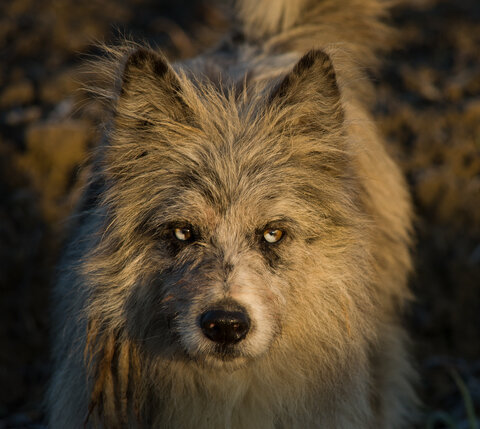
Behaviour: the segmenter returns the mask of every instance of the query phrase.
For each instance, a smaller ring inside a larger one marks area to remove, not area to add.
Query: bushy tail
[[[385,22],[391,2],[387,0],[237,0],[237,14],[247,40],[264,45],[276,51],[285,52],[293,51],[304,52],[313,48],[324,49],[333,45],[346,49],[354,56],[354,60],[371,67],[375,65],[376,53],[389,48],[393,41],[393,33]]]

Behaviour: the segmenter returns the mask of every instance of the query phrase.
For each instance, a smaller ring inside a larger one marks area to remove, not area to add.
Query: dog
[[[108,48],[106,57],[97,64],[98,71],[114,81],[109,90],[97,91],[111,106],[103,140],[95,153],[90,181],[72,225],[72,235],[61,262],[55,293],[54,371],[48,397],[49,428],[150,428],[215,429],[332,428],[336,429],[405,428],[410,424],[415,398],[411,384],[415,377],[407,350],[407,336],[401,325],[402,310],[411,296],[406,281],[411,270],[412,212],[408,191],[401,173],[388,154],[367,109],[372,90],[364,71],[376,67],[378,53],[388,48],[392,33],[384,21],[388,11],[382,0],[238,0],[236,7],[238,24],[216,48],[195,58],[171,64],[157,51],[130,43]]]

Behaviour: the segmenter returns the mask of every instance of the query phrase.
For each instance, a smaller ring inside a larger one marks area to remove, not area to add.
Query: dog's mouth
[[[237,344],[218,344],[202,337],[201,341],[202,345],[198,348],[192,350],[184,347],[184,351],[192,360],[201,360],[214,361],[221,365],[222,362],[227,362],[244,361],[247,357],[245,353],[245,350],[241,343]]]
[[[232,361],[238,358],[243,357],[238,347],[234,345],[222,345],[216,344],[213,348],[213,353],[209,354],[218,359],[226,361]]]
[[[202,366],[217,369],[225,370],[229,372],[244,366],[250,359],[243,343],[241,342],[234,344],[226,344],[216,343],[204,337],[199,337],[195,347],[186,347],[183,343],[183,351],[188,359]]]
[[[232,346],[214,346],[210,351],[194,357],[192,359],[201,366],[211,368],[209,369],[221,370],[229,372],[235,371],[245,366],[249,360],[241,351],[238,347]]]

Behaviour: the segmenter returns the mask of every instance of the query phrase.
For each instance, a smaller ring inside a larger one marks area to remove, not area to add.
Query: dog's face
[[[225,212],[219,210],[210,202],[205,201],[201,194],[190,189],[184,192],[196,197],[190,204],[181,191],[178,196],[185,202],[180,213],[175,214],[177,220],[159,227],[162,231],[157,250],[159,260],[168,265],[150,285],[148,295],[153,296],[152,288],[159,288],[158,295],[149,311],[164,320],[167,326],[167,342],[176,349],[183,351],[191,358],[214,365],[235,366],[264,353],[280,333],[289,284],[283,272],[287,269],[295,246],[293,242],[299,234],[293,219],[285,216],[285,208],[274,202],[272,195],[264,197],[263,208],[257,200],[253,205],[244,200],[230,206]]]
[[[349,219],[357,208],[348,158],[343,148],[342,111],[333,69],[326,54],[317,51],[306,55],[286,77],[274,85],[265,85],[248,102],[232,94],[221,94],[214,87],[189,84],[185,77],[178,77],[164,60],[147,51],[136,51],[127,61],[110,144],[105,155],[106,175],[109,186],[105,198],[111,217],[104,233],[116,236],[114,257],[118,259],[109,280],[116,283],[117,293],[105,310],[120,313],[128,334],[153,354],[197,361],[203,365],[233,369],[261,356],[297,329],[297,337],[308,337],[310,330],[327,336],[337,321],[329,326],[318,326],[320,321],[311,319],[309,311],[319,314],[318,297],[322,296],[325,313],[331,312],[330,304],[341,308],[332,284],[350,276],[341,261],[346,258],[354,229]]]

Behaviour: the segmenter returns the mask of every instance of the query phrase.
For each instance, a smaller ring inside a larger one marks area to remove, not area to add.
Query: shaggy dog
[[[91,179],[73,225],[73,235],[63,259],[56,294],[55,368],[49,395],[49,423],[51,428],[101,428],[264,429],[295,428],[350,429],[407,427],[414,398],[411,387],[412,372],[405,350],[405,334],[398,319],[409,294],[406,284],[410,266],[411,207],[404,180],[385,150],[365,105],[371,88],[362,71],[375,65],[378,51],[389,46],[390,31],[383,21],[386,6],[379,0],[240,0],[237,4],[238,26],[215,50],[187,61],[170,65],[160,53],[130,44],[111,49],[96,69],[115,81],[109,90],[98,90],[112,108],[104,139],[95,156]]]

